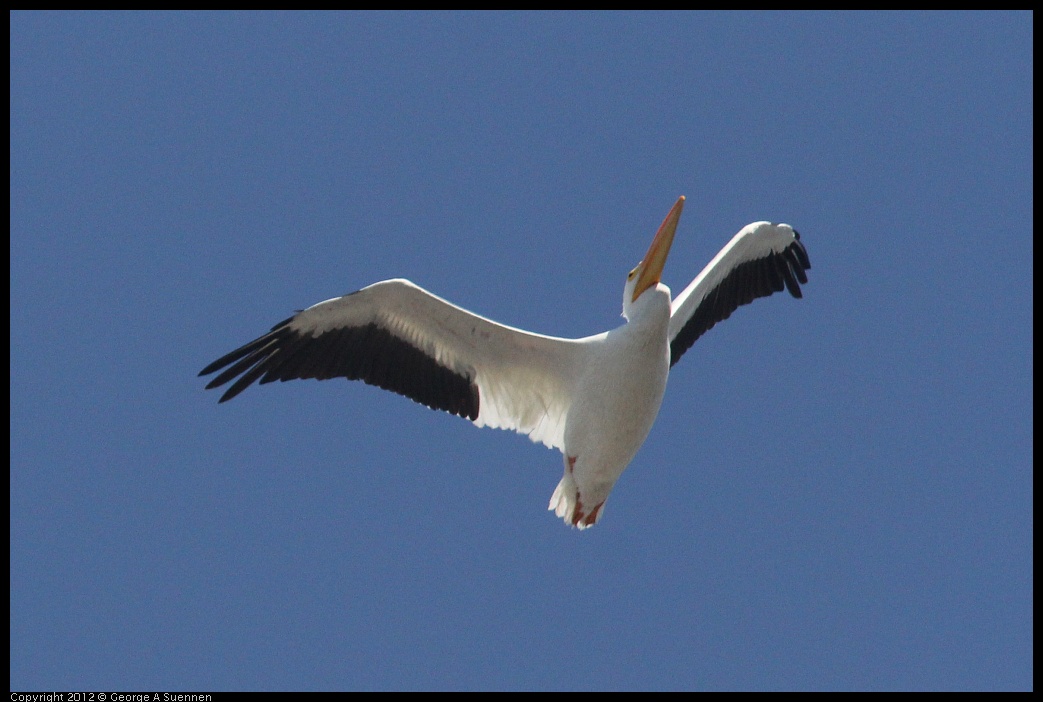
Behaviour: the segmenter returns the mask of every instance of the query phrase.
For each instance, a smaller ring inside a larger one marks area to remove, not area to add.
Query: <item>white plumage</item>
[[[789,225],[757,222],[743,228],[671,305],[670,290],[659,281],[685,201],[681,197],[664,220],[644,259],[629,275],[624,290],[623,314],[628,323],[611,331],[578,340],[540,335],[499,324],[454,305],[403,279],[382,281],[345,296],[321,302],[274,326],[270,332],[209,364],[199,375],[223,371],[206,386],[211,389],[235,380],[220,400],[230,400],[256,381],[344,377],[363,381],[401,394],[423,404],[471,419],[476,425],[515,430],[564,453],[564,473],[548,507],[570,524],[583,529],[597,522],[614,484],[646,438],[658,412],[671,367],[699,336],[744,304],[785,288],[798,299],[810,264],[798,234]]]

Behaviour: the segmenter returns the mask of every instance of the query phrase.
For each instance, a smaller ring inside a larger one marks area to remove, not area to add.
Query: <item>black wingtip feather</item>
[[[474,421],[478,417],[480,406],[479,390],[472,377],[454,371],[441,365],[422,350],[374,323],[329,330],[313,336],[293,330],[291,317],[272,327],[270,332],[219,358],[201,371],[200,376],[223,371],[206,385],[206,389],[214,389],[234,380],[221,397],[219,403],[233,399],[255,382],[259,384],[309,378],[323,380],[339,377],[362,381],[405,396],[434,409],[443,410]]]

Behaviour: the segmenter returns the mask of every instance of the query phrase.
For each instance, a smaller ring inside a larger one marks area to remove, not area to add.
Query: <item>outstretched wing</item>
[[[699,337],[719,322],[729,317],[738,307],[787,288],[794,298],[802,298],[800,284],[807,284],[806,270],[810,269],[809,259],[798,232],[788,225],[757,222],[746,226],[732,239],[672,303],[670,325],[671,365],[675,364]]]
[[[565,422],[571,401],[574,380],[583,368],[589,351],[582,341],[539,335],[499,324],[460,308],[401,278],[377,283],[348,295],[321,302],[274,326],[270,332],[216,360],[201,371],[201,376],[221,371],[206,387],[216,388],[234,380],[219,401],[230,400],[252,384],[308,378],[325,379],[340,377],[358,380],[401,394],[429,407],[465,417],[477,425],[515,430],[551,447],[562,449]]]

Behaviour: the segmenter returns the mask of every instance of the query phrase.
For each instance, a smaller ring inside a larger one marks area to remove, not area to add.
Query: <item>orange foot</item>
[[[584,514],[584,508],[578,494],[577,499],[572,519],[572,525],[577,527],[581,525],[585,527],[592,526],[596,521],[598,513],[603,506],[604,502],[598,503],[589,514]]]

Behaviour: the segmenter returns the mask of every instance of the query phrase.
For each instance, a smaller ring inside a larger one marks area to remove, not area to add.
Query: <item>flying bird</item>
[[[642,261],[627,275],[623,297],[623,325],[610,331],[576,340],[547,336],[503,325],[457,306],[404,279],[384,280],[349,294],[318,303],[273,326],[270,332],[210,363],[199,376],[220,372],[205,388],[212,389],[234,381],[219,400],[231,400],[256,381],[263,385],[277,380],[345,378],[362,381],[405,396],[428,407],[464,417],[476,425],[514,430],[563,453],[564,472],[548,506],[569,525],[584,529],[598,522],[613,486],[645,440],[658,413],[671,368],[700,336],[741,306],[784,289],[798,299],[811,262],[797,232],[789,225],[759,221],[743,227],[675,300],[660,280],[686,198],[680,197],[667,214]]]

